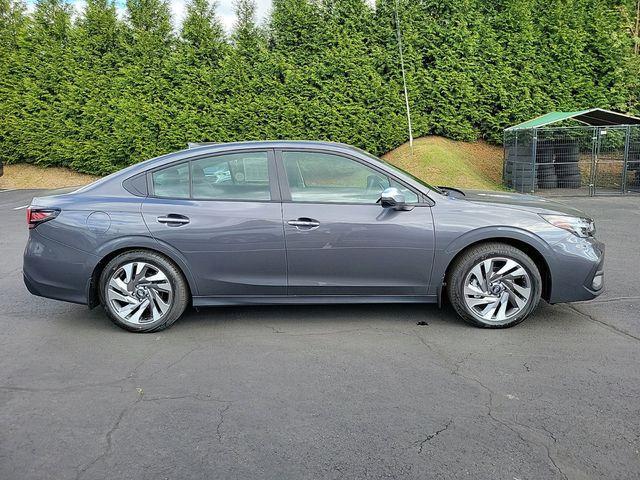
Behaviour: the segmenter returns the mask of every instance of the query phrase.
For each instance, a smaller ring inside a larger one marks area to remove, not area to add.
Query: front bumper
[[[573,235],[554,245],[555,259],[554,265],[550,265],[552,281],[549,303],[557,303],[592,300],[604,292],[604,267],[605,247],[603,243],[594,238],[580,238]]]

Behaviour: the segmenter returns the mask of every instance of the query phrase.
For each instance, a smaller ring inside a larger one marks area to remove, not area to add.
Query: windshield
[[[387,168],[397,173],[402,174],[409,177],[418,183],[442,195],[446,195],[438,188],[411,174],[403,169],[391,164],[390,163],[363,150],[358,148],[357,150],[365,155],[370,158],[380,162],[384,164]]]

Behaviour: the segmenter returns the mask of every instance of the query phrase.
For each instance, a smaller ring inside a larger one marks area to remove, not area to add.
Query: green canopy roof
[[[507,131],[537,128],[565,120],[572,119],[591,126],[602,126],[623,125],[640,124],[640,118],[624,114],[597,108],[587,110],[568,112],[551,112],[541,116],[524,122],[506,129]]]

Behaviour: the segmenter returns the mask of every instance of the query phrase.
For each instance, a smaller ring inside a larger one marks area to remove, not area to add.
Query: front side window
[[[383,190],[390,187],[397,187],[405,196],[407,203],[418,203],[417,194],[385,175],[356,161],[337,155],[325,153],[309,152],[283,151],[282,154],[283,162],[287,175],[292,201],[309,202],[315,202],[373,204],[379,199]]]
[[[153,172],[152,175],[154,194],[159,197],[184,198],[189,198],[189,164],[186,162],[181,164],[172,166]]]
[[[239,153],[227,154],[191,161],[192,195],[194,199],[267,201],[271,199],[268,168],[268,159],[267,152],[245,152]]]

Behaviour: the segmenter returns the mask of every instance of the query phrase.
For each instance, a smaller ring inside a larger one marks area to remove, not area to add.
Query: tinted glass
[[[189,167],[187,163],[171,166],[164,169],[153,172],[152,177],[153,180],[154,194],[161,197],[184,198],[189,198]]]
[[[314,202],[349,203],[369,203],[374,204],[380,197],[381,192],[390,186],[398,188],[405,196],[407,203],[417,203],[418,199],[415,193],[391,179],[385,175],[358,162],[338,155],[312,152],[304,152],[284,151],[283,160],[293,201]]]
[[[192,194],[195,199],[230,200],[251,200],[258,201],[271,200],[268,170],[268,158],[266,152],[242,152],[244,153],[228,154],[191,161]]]

